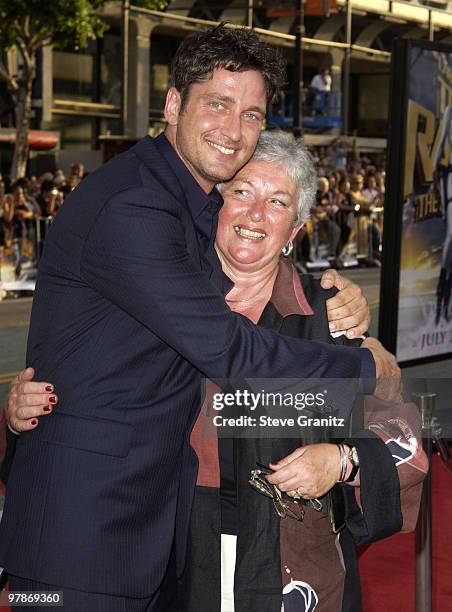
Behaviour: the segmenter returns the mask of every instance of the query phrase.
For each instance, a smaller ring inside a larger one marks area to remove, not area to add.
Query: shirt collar
[[[279,261],[278,273],[274,285],[272,294],[270,301],[282,317],[286,317],[292,315],[313,315],[314,313],[308,302],[302,286],[300,278],[295,268],[288,259],[281,257]]]
[[[157,148],[161,154],[166,160],[171,167],[181,185],[185,195],[188,207],[192,216],[193,220],[196,220],[208,206],[212,206],[216,212],[222,206],[223,200],[215,186],[210,193],[206,194],[181,159],[163,132],[154,141]]]

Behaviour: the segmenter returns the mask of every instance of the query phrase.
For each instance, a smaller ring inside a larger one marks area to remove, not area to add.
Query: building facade
[[[171,0],[165,12],[151,11],[137,8],[127,2],[111,2],[106,6],[103,17],[110,26],[103,38],[89,43],[89,47],[78,52],[47,48],[41,54],[35,86],[33,128],[58,131],[59,150],[56,162],[64,168],[74,161],[82,160],[90,170],[102,162],[102,145],[113,136],[123,136],[124,140],[134,140],[149,132],[154,133],[162,128],[162,109],[168,84],[170,63],[180,40],[189,33],[223,21],[253,27],[261,38],[281,48],[288,61],[288,81],[286,91],[288,100],[295,84],[294,55],[296,27],[294,1],[282,0]],[[307,0],[304,5],[303,60],[303,82],[305,87],[322,66],[331,70],[334,91],[340,105],[341,125],[332,130],[306,130],[307,139],[321,140],[345,131],[383,146],[387,128],[391,45],[395,37],[428,39],[452,44],[452,2],[448,0],[413,1],[397,0]],[[0,89],[0,126],[12,126],[12,114],[5,91]]]

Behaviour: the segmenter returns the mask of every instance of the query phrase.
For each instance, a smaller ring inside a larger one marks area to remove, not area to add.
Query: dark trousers
[[[131,598],[106,594],[91,593],[43,583],[10,575],[8,581],[9,592],[40,591],[63,591],[63,606],[52,608],[57,612],[61,610],[67,612],[176,612],[177,608],[176,599],[177,585],[174,562],[172,558],[163,582],[157,593],[152,598]],[[14,612],[42,612],[43,607],[25,606],[14,606]]]

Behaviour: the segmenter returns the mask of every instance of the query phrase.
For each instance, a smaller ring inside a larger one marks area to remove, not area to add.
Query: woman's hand
[[[19,433],[33,429],[38,426],[38,417],[50,414],[54,406],[58,401],[52,384],[47,382],[32,382],[34,375],[34,368],[27,368],[21,372],[13,380],[10,385],[10,389],[5,401],[4,410],[7,422],[11,429],[17,433]]]
[[[270,468],[274,470],[274,474],[266,476],[269,483],[277,485],[281,491],[285,492],[292,497],[297,494],[306,499],[319,498],[329,491],[336,483],[340,476],[340,453],[337,444],[321,443],[299,448],[275,464],[270,464]],[[348,462],[346,475],[350,473],[352,465]]]

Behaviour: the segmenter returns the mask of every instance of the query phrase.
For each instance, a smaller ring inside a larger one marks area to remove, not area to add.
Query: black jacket
[[[276,514],[271,500],[258,494],[248,483],[251,469],[256,468],[256,462],[264,464],[281,459],[300,446],[330,440],[326,429],[316,430],[306,430],[304,437],[257,437],[233,440],[236,471],[236,501],[238,509],[237,555],[234,582],[235,612],[280,612],[282,599],[281,559],[280,554],[280,520]],[[341,532],[340,543],[346,569],[341,612],[361,612],[361,598],[356,544],[368,543],[400,531],[402,524],[399,481],[393,458],[381,439],[369,433],[368,438],[347,436],[346,441],[358,447],[360,459],[361,499],[366,512],[362,514],[355,500],[355,489],[346,485],[335,485],[336,520],[345,519],[346,526]],[[221,490],[212,487],[197,486],[193,505],[186,570],[179,585],[179,612],[219,612],[221,605],[221,574],[220,553],[221,513]],[[301,282],[308,302],[314,312],[313,316],[294,315],[283,317],[270,301],[264,310],[258,324],[290,336],[339,344],[352,343],[358,345],[362,340],[348,341],[345,336],[333,339],[329,331],[325,301],[332,296],[335,290],[325,291],[311,275],[302,275]],[[350,433],[360,433],[361,425],[358,404],[347,427]],[[342,580],[342,575],[331,577],[324,575],[323,581]],[[300,541],[299,555],[302,560],[305,552]],[[327,387],[340,391],[331,380]],[[352,385],[345,395],[351,398]],[[320,609],[326,610],[325,603],[321,602]],[[323,499],[325,508],[330,501]]]
[[[196,475],[196,458],[187,441],[201,402],[201,373],[210,378],[348,376],[371,375],[374,366],[368,350],[334,347],[283,337],[255,325],[229,310],[220,291],[213,284],[214,269],[205,260],[180,182],[152,139],[147,137],[88,176],[67,199],[50,230],[40,265],[28,340],[27,365],[35,368],[37,380],[50,380],[58,391],[59,405],[35,430],[20,435],[8,483],[5,507],[0,530],[0,562],[11,574],[70,588],[134,597],[149,597],[159,588],[174,541],[178,570],[183,568],[189,514]]]

